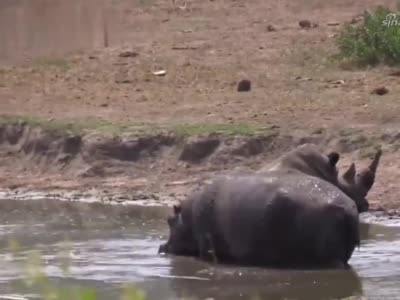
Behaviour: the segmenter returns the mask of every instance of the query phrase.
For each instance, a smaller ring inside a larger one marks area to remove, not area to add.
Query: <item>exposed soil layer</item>
[[[396,183],[400,170],[395,163],[398,158],[397,150],[400,144],[397,131],[389,132],[369,132],[367,137],[363,131],[343,131],[288,134],[277,130],[266,135],[252,136],[228,136],[214,133],[195,137],[191,136],[187,137],[171,133],[142,136],[111,137],[98,134],[71,134],[51,131],[38,126],[32,126],[23,122],[19,122],[0,126],[0,183],[3,188],[15,189],[54,190],[98,191],[94,195],[98,200],[119,202],[145,200],[158,200],[163,204],[183,198],[196,184],[200,184],[214,174],[236,170],[258,170],[270,163],[284,152],[288,151],[301,144],[309,142],[322,146],[326,151],[335,150],[341,153],[340,167],[345,168],[354,160],[358,169],[367,163],[377,147],[382,147],[384,153],[377,175],[376,183],[369,196],[373,209],[398,209],[398,187]]]
[[[214,174],[239,168],[256,170],[301,143],[312,142],[342,153],[341,167],[345,168],[353,159],[360,168],[377,147],[382,145],[384,152],[375,185],[369,195],[372,208],[399,209],[399,140],[400,90],[398,70],[381,66],[371,69],[357,69],[342,65],[330,58],[337,53],[336,37],[347,23],[360,24],[363,11],[377,5],[374,0],[319,0],[295,1],[255,0],[250,2],[225,0],[211,1],[189,0],[117,0],[89,1],[79,0],[29,1],[0,1],[0,36],[4,37],[0,46],[0,114],[45,120],[44,129],[63,118],[73,125],[83,121],[93,125],[93,132],[75,130],[73,135],[36,128],[30,123],[2,123],[0,130],[0,185],[5,188],[34,190],[91,191],[102,199],[171,201],[183,197],[198,183]],[[147,128],[166,127],[180,127],[180,131],[133,134],[123,126],[111,134],[108,125],[98,129],[98,120],[111,123],[136,124]],[[215,133],[222,127],[236,127],[228,134]],[[255,133],[251,126],[269,128],[261,134]],[[379,3],[394,7],[395,1],[384,0]],[[70,53],[74,48],[82,51]]]

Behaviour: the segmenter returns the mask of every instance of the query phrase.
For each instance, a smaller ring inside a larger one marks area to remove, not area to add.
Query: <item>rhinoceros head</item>
[[[197,253],[196,244],[193,238],[192,233],[192,229],[189,225],[184,223],[182,212],[182,206],[179,204],[173,206],[173,214],[167,218],[167,222],[169,227],[169,237],[168,241],[164,244],[160,245],[158,253],[169,253],[179,255],[194,255]]]
[[[337,162],[339,161],[340,157],[339,153],[333,151],[325,153],[318,147],[315,145],[310,143],[306,143],[285,154],[278,159],[278,162],[268,171],[281,171],[285,170],[298,172],[323,179],[336,185],[338,176]]]
[[[372,187],[375,181],[375,176],[382,152],[381,150],[378,150],[370,164],[370,165],[364,168],[357,173],[356,168],[354,163],[351,164],[347,171],[342,174],[339,178],[339,185],[342,190],[351,198],[355,201],[359,212],[361,213],[369,210],[369,204],[366,198],[368,193]]]

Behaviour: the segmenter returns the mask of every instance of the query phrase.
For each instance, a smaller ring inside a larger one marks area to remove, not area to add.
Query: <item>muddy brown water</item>
[[[0,270],[0,299],[35,299],[35,291],[22,289],[15,284],[24,276],[24,261],[33,250],[41,250],[45,263],[45,271],[58,286],[74,285],[94,288],[98,293],[100,299],[116,299],[122,283],[133,283],[144,290],[150,299],[177,299],[182,297],[193,299],[315,299],[341,299],[351,297],[355,299],[400,299],[400,227],[369,224],[362,224],[363,241],[360,249],[356,250],[351,260],[353,271],[284,271],[256,268],[215,265],[191,258],[157,255],[159,244],[167,237],[167,227],[164,218],[168,208],[114,205],[103,207],[99,205],[88,208],[87,204],[75,203],[55,210],[56,204],[50,208],[48,201],[37,204],[40,209],[32,210],[34,204],[25,205],[26,201],[0,200],[0,259],[2,268]],[[70,272],[67,276],[63,275],[59,255],[64,249],[69,249],[70,259]],[[7,245],[9,240],[16,240],[21,248],[19,254],[12,256]]]

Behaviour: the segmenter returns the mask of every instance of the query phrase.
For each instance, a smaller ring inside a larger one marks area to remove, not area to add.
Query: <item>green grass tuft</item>
[[[266,134],[266,129],[259,126],[248,124],[222,124],[204,123],[199,124],[186,124],[176,125],[171,127],[171,131],[178,135],[183,136],[188,136],[210,134],[215,133],[219,134],[228,135],[234,135],[251,136],[259,134]]]
[[[72,67],[71,63],[65,59],[59,58],[42,58],[44,59],[39,59],[35,60],[32,66],[35,71],[41,72],[50,70],[54,71],[65,72],[71,69]]]
[[[276,132],[271,128],[263,127],[250,124],[227,124],[209,123],[187,124],[165,124],[161,125],[151,124],[127,123],[116,123],[98,119],[74,120],[46,120],[32,117],[20,116],[0,115],[0,126],[10,124],[14,124],[24,122],[28,125],[34,127],[40,127],[43,129],[56,134],[79,134],[96,133],[106,135],[118,136],[125,134],[140,136],[151,135],[155,135],[165,133],[171,133],[181,137],[212,134],[249,136],[260,135],[270,135]]]
[[[373,12],[365,12],[363,22],[357,25],[346,25],[339,35],[337,40],[338,46],[340,52],[338,58],[346,60],[354,65],[363,67],[366,66],[374,66],[380,64],[392,66],[400,64],[400,10],[394,11],[381,5]]]

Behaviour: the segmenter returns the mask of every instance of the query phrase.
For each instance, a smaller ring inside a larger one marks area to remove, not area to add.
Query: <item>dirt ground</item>
[[[53,159],[43,159],[38,149],[22,152],[2,140],[0,174],[0,183],[5,187],[84,189],[91,188],[163,191],[172,197],[185,194],[193,184],[192,180],[205,178],[213,173],[238,167],[254,168],[273,159],[299,142],[316,139],[319,144],[344,151],[343,167],[356,158],[360,165],[368,161],[365,154],[378,144],[383,147],[384,153],[375,186],[369,197],[374,208],[399,209],[398,182],[400,171],[398,148],[400,103],[397,97],[400,90],[399,77],[390,75],[394,70],[383,67],[359,70],[339,65],[329,58],[337,51],[335,37],[346,22],[359,22],[363,10],[374,8],[375,0],[334,0],[274,1],[264,0],[244,1],[238,0],[182,1],[104,0],[106,19],[95,17],[101,34],[97,33],[93,47],[69,54],[39,58],[51,44],[53,48],[58,45],[42,38],[32,53],[25,51],[23,56],[19,55],[18,43],[9,43],[10,48],[0,50],[0,113],[9,115],[43,119],[48,121],[87,122],[95,123],[98,119],[120,124],[132,124],[148,127],[187,124],[211,129],[220,124],[239,127],[246,124],[273,129],[285,134],[271,151],[270,140],[261,143],[253,138],[239,140],[219,137],[213,149],[200,164],[182,160],[182,152],[191,141],[156,142],[168,150],[156,159],[124,159],[112,157],[100,166],[90,159],[91,154],[77,158],[62,167]],[[65,32],[64,44],[80,46],[65,23],[56,27]],[[237,83],[243,79],[251,80],[251,91],[237,92]],[[371,93],[374,89],[384,85],[390,92],[382,96]],[[19,135],[16,145],[26,145],[27,133]],[[11,28],[16,31],[24,29],[29,36],[29,23]],[[310,20],[311,28],[301,28],[300,20]],[[243,155],[237,155],[238,147],[247,149]],[[380,1],[380,4],[394,5],[395,1]],[[32,141],[32,133],[29,128],[28,140]],[[153,74],[163,69],[166,74]],[[82,28],[90,26],[81,21]],[[46,19],[42,16],[34,22]],[[12,32],[6,36],[12,40]],[[67,23],[68,18],[59,18]],[[6,1],[4,5],[13,6]]]

